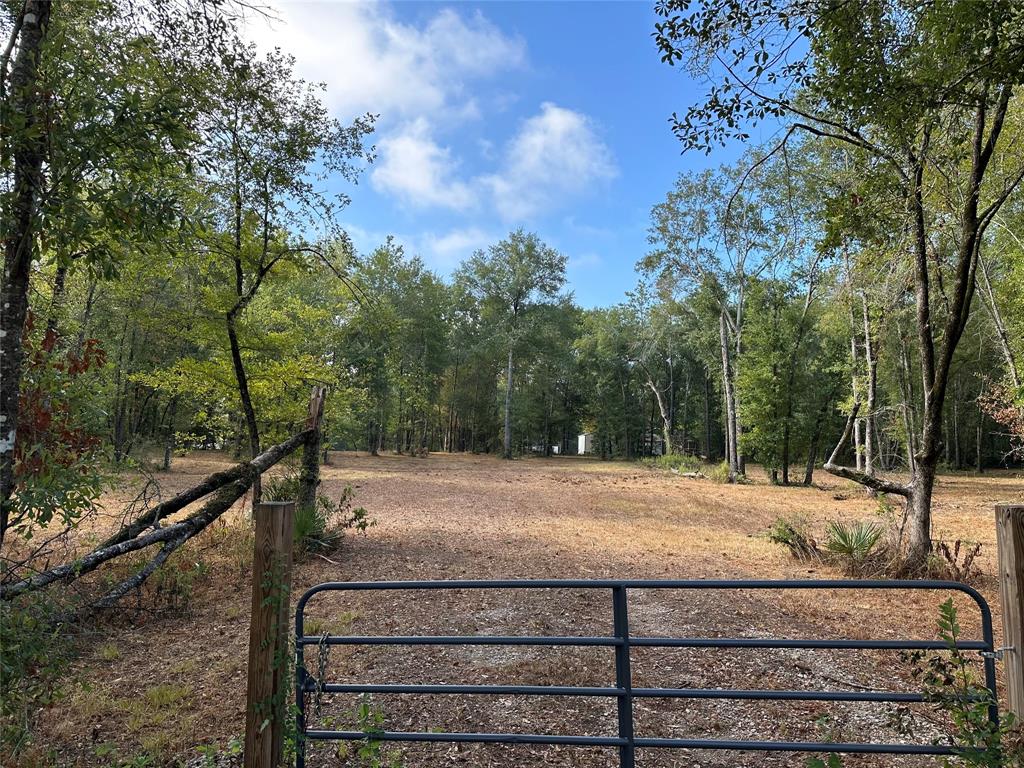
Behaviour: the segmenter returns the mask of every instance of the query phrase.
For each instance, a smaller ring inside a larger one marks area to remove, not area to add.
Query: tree
[[[750,125],[769,118],[785,125],[783,144],[799,131],[839,149],[865,174],[882,175],[900,194],[909,241],[906,253],[913,266],[916,338],[924,393],[915,472],[906,484],[836,464],[837,450],[825,468],[874,490],[905,497],[910,531],[906,558],[909,568],[922,567],[931,548],[931,495],[943,443],[943,411],[953,358],[969,318],[981,245],[996,215],[1024,177],[1024,163],[1001,162],[1007,113],[1024,71],[1024,30],[1010,0],[979,4],[969,0],[908,6],[896,0],[823,5],[809,0],[729,0],[711,5],[693,6],[684,0],[661,0],[654,34],[664,60],[671,65],[683,59],[706,64],[713,81],[706,97],[674,120],[674,130],[687,149],[709,149],[728,139],[746,139]],[[948,246],[936,251],[931,246],[938,240]]]
[[[629,458],[634,457],[634,447],[643,429],[643,421],[638,404],[638,389],[631,352],[635,341],[635,327],[632,313],[627,306],[619,305],[609,308],[601,308],[590,310],[584,314],[580,338],[575,342],[586,403],[586,427],[593,435],[602,458],[620,457]]]
[[[486,320],[499,332],[504,335],[507,358],[505,385],[503,453],[505,458],[512,458],[512,409],[514,360],[516,351],[526,340],[533,310],[540,305],[556,301],[565,280],[566,257],[543,243],[536,235],[520,229],[511,233],[508,238],[490,247],[487,252],[477,251],[460,270],[458,277],[482,305]]]
[[[521,443],[536,451],[538,445],[543,456],[550,456],[554,445],[560,451],[567,450],[570,433],[576,413],[576,368],[572,345],[578,334],[579,311],[566,296],[561,301],[537,305],[532,314],[529,336],[531,353],[519,364],[519,405],[513,415],[513,432]]]
[[[407,257],[402,247],[391,238],[366,256],[354,259],[350,271],[352,280],[358,287],[359,304],[344,324],[337,355],[340,377],[363,393],[359,409],[360,441],[375,455],[383,449],[387,435],[393,435],[395,451],[422,452],[429,449],[435,420],[434,406],[439,403],[443,375],[448,362],[449,350],[448,340],[451,298],[449,288],[416,257]]]
[[[198,0],[190,4],[143,2],[135,4],[77,3],[53,5],[46,0],[4,4],[0,26],[8,38],[0,64],[0,122],[4,126],[0,147],[3,187],[0,197],[0,227],[4,241],[4,270],[0,293],[0,510],[0,538],[2,542],[15,490],[15,460],[25,340],[33,262],[55,262],[61,276],[74,264],[85,264],[92,273],[112,278],[127,249],[160,240],[182,211],[175,190],[196,138],[192,128],[195,72],[215,57],[233,21],[219,3]]]
[[[640,369],[646,387],[654,397],[661,425],[663,452],[666,456],[674,453],[673,434],[674,429],[675,367],[685,353],[678,345],[670,305],[662,302],[655,302],[646,287],[642,283],[630,296],[629,307],[632,313],[634,339],[631,360]]]
[[[650,275],[655,275],[663,287],[677,286],[684,291],[702,290],[716,304],[721,376],[726,415],[726,452],[732,481],[744,472],[744,461],[739,449],[741,428],[736,381],[742,355],[746,296],[750,282],[764,272],[777,259],[772,222],[755,186],[740,191],[736,186],[741,178],[737,168],[723,168],[698,174],[681,174],[664,202],[654,206],[648,240],[654,248],[640,261],[640,268]]]
[[[335,215],[349,200],[343,193],[329,199],[316,185],[332,173],[352,182],[372,156],[362,144],[373,128],[374,116],[362,116],[346,127],[330,116],[317,91],[322,89],[293,77],[294,59],[277,50],[260,58],[253,47],[238,44],[219,70],[217,84],[210,83],[204,158],[214,172],[210,180],[214,222],[205,239],[209,250],[223,257],[230,267],[225,282],[232,290],[223,300],[223,310],[234,375],[247,430],[251,457],[260,454],[260,432],[239,337],[239,320],[278,263],[312,261],[338,272],[326,251],[304,235],[323,222],[339,237]],[[259,484],[254,485],[254,500],[258,500]]]

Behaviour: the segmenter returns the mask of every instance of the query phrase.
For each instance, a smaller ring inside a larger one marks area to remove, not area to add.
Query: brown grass
[[[762,535],[777,516],[803,516],[819,535],[828,519],[873,519],[878,503],[851,484],[821,474],[814,489],[772,487],[760,476],[751,485],[721,485],[621,463],[574,458],[504,462],[491,457],[433,455],[425,459],[335,453],[324,471],[323,492],[336,498],[347,483],[378,523],[366,536],[349,534],[331,562],[314,556],[296,567],[293,595],[321,581],[489,578],[827,578],[839,575],[824,564],[796,562]],[[224,744],[242,731],[250,586],[248,525],[237,511],[188,550],[179,567],[203,564],[180,600],[128,610],[128,620],[104,626],[67,675],[64,697],[39,715],[34,748],[22,758],[23,765],[109,765],[146,751],[155,765],[194,758],[199,744]],[[643,592],[632,597],[635,634],[718,634],[932,638],[938,595],[865,593],[701,593],[668,595]],[[313,601],[308,612],[313,626],[335,633],[604,633],[609,630],[606,597],[579,593],[534,595],[462,593],[415,599],[393,594],[330,595]],[[604,651],[468,648],[377,651],[335,648],[329,666],[335,679],[386,682],[436,681],[610,684],[611,660]],[[636,684],[653,686],[828,687],[893,685],[894,658],[841,652],[645,651],[634,656]],[[723,737],[891,739],[880,708],[803,703],[738,706],[733,702],[688,702],[650,699],[637,704],[638,722],[651,735],[702,735]],[[444,702],[378,697],[388,727],[607,733],[614,723],[612,705],[603,700],[531,701],[520,699],[449,697]],[[998,501],[1024,501],[1022,482],[1010,473],[943,475],[936,494],[935,529],[939,537],[982,542],[980,587],[996,611],[993,506]],[[408,748],[402,757],[408,766],[614,765],[613,756],[596,750],[454,747]],[[802,757],[667,752],[642,755],[642,766],[802,766]],[[165,496],[227,463],[219,454],[201,454],[178,460],[172,472],[155,475]],[[352,700],[325,701],[325,717],[352,725]],[[314,764],[357,764],[319,749],[312,754]],[[136,494],[128,483],[107,501],[111,511]],[[864,760],[853,765],[919,765],[911,760]],[[977,619],[965,608],[962,622],[969,633],[977,630]]]

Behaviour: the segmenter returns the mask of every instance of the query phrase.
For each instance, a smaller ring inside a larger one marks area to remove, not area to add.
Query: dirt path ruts
[[[314,557],[296,567],[294,594],[320,581],[485,578],[766,578],[837,576],[823,566],[794,563],[761,535],[776,515],[804,515],[814,528],[830,518],[864,519],[874,515],[876,502],[829,478],[820,489],[783,489],[761,484],[734,487],[684,479],[628,464],[569,459],[504,462],[485,456],[378,457],[335,454],[324,472],[323,492],[336,497],[347,483],[378,523],[366,536],[349,535],[331,563]],[[169,739],[163,753],[187,756],[189,745],[225,741],[241,731],[249,597],[247,574],[220,566],[213,581],[198,586],[187,618],[170,615],[148,621],[118,639],[119,661],[88,655],[75,671],[94,688],[55,705],[42,720],[43,731],[71,765],[101,765],[92,744],[109,742],[136,749],[155,738]],[[632,633],[656,636],[933,637],[935,608],[941,598],[930,593],[909,595],[736,592],[636,593],[631,596]],[[606,634],[610,632],[610,599],[571,591],[528,596],[506,592],[434,594],[430,598],[378,593],[318,598],[310,607],[310,624],[336,633],[381,634]],[[831,689],[855,687],[900,689],[905,684],[895,655],[836,651],[633,650],[634,686]],[[611,686],[613,670],[609,649],[469,648],[332,650],[329,669],[336,679],[366,682],[472,682]],[[885,709],[879,705],[642,699],[635,706],[638,734],[682,737],[865,740],[899,740],[887,729]],[[377,696],[387,728],[611,734],[615,725],[614,702],[594,698],[448,697]],[[615,754],[595,749],[435,745],[403,748],[407,768],[443,766],[615,766]],[[1019,480],[1007,476],[941,479],[935,513],[940,531],[984,531],[993,500],[1021,498]],[[646,750],[639,755],[639,767],[802,766],[805,757],[796,755]],[[175,680],[188,688],[187,708],[159,723],[131,724],[123,712],[152,686]],[[346,727],[352,722],[353,702],[337,695],[324,702],[323,715]],[[192,481],[191,457],[160,479],[169,490]],[[848,765],[891,766],[929,764],[912,758],[849,758]],[[311,764],[356,765],[322,749],[313,753]],[[977,622],[965,611],[964,626],[970,632]],[[203,456],[202,472],[219,461]]]

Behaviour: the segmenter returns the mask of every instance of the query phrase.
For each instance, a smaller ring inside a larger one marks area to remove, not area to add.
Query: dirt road
[[[336,498],[347,483],[378,523],[365,535],[347,534],[342,549],[326,560],[312,556],[296,568],[294,594],[321,581],[495,578],[828,578],[840,575],[821,563],[798,563],[762,536],[776,516],[802,516],[818,531],[827,519],[873,519],[878,503],[845,483],[822,475],[820,488],[779,488],[763,483],[731,487],[622,464],[570,458],[505,462],[489,457],[434,455],[425,459],[336,454],[324,472],[323,492]],[[98,639],[72,673],[82,682],[42,717],[42,732],[68,764],[101,765],[97,751],[123,756],[145,750],[159,763],[194,756],[196,744],[224,744],[242,730],[249,590],[243,525],[235,521],[212,532],[195,556],[207,573],[193,585],[185,612],[139,613],[136,628]],[[630,597],[634,635],[681,636],[933,638],[939,594],[803,593],[750,592],[636,593]],[[429,598],[375,593],[319,598],[309,608],[311,633],[365,634],[609,634],[609,597],[569,590],[521,595],[508,592],[434,593]],[[898,657],[859,651],[641,649],[633,652],[635,686],[911,690]],[[611,649],[469,648],[332,649],[327,666],[334,681],[427,683],[434,682],[613,685]],[[784,703],[651,699],[636,701],[638,733],[653,736],[830,740],[899,740],[887,727],[888,712],[877,704]],[[594,698],[448,697],[378,696],[373,703],[386,728],[398,730],[474,730],[612,735],[616,722],[614,701]],[[978,479],[965,475],[941,478],[937,495],[936,531],[945,538],[970,538],[983,543],[982,569],[994,570],[992,504],[1024,498],[1020,480],[1005,474]],[[399,756],[407,768],[443,766],[614,766],[615,754],[597,749],[436,745],[383,750],[385,759]],[[801,766],[806,758],[797,755],[651,750],[639,754],[638,767]],[[219,457],[201,456],[180,460],[174,472],[159,477],[167,492],[187,485],[221,463]],[[354,699],[325,695],[317,723],[358,728]],[[311,765],[360,765],[354,757],[323,746],[311,751]],[[913,758],[850,758],[848,765],[925,765]],[[176,686],[180,696],[168,704],[151,692],[158,686]],[[964,631],[976,632],[978,622],[964,603]],[[992,580],[982,577],[980,587],[994,601]]]

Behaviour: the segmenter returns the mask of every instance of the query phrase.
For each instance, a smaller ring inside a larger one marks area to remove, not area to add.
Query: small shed
[[[592,453],[594,449],[593,444],[593,433],[586,433],[578,435],[578,448],[577,453],[582,455]]]

